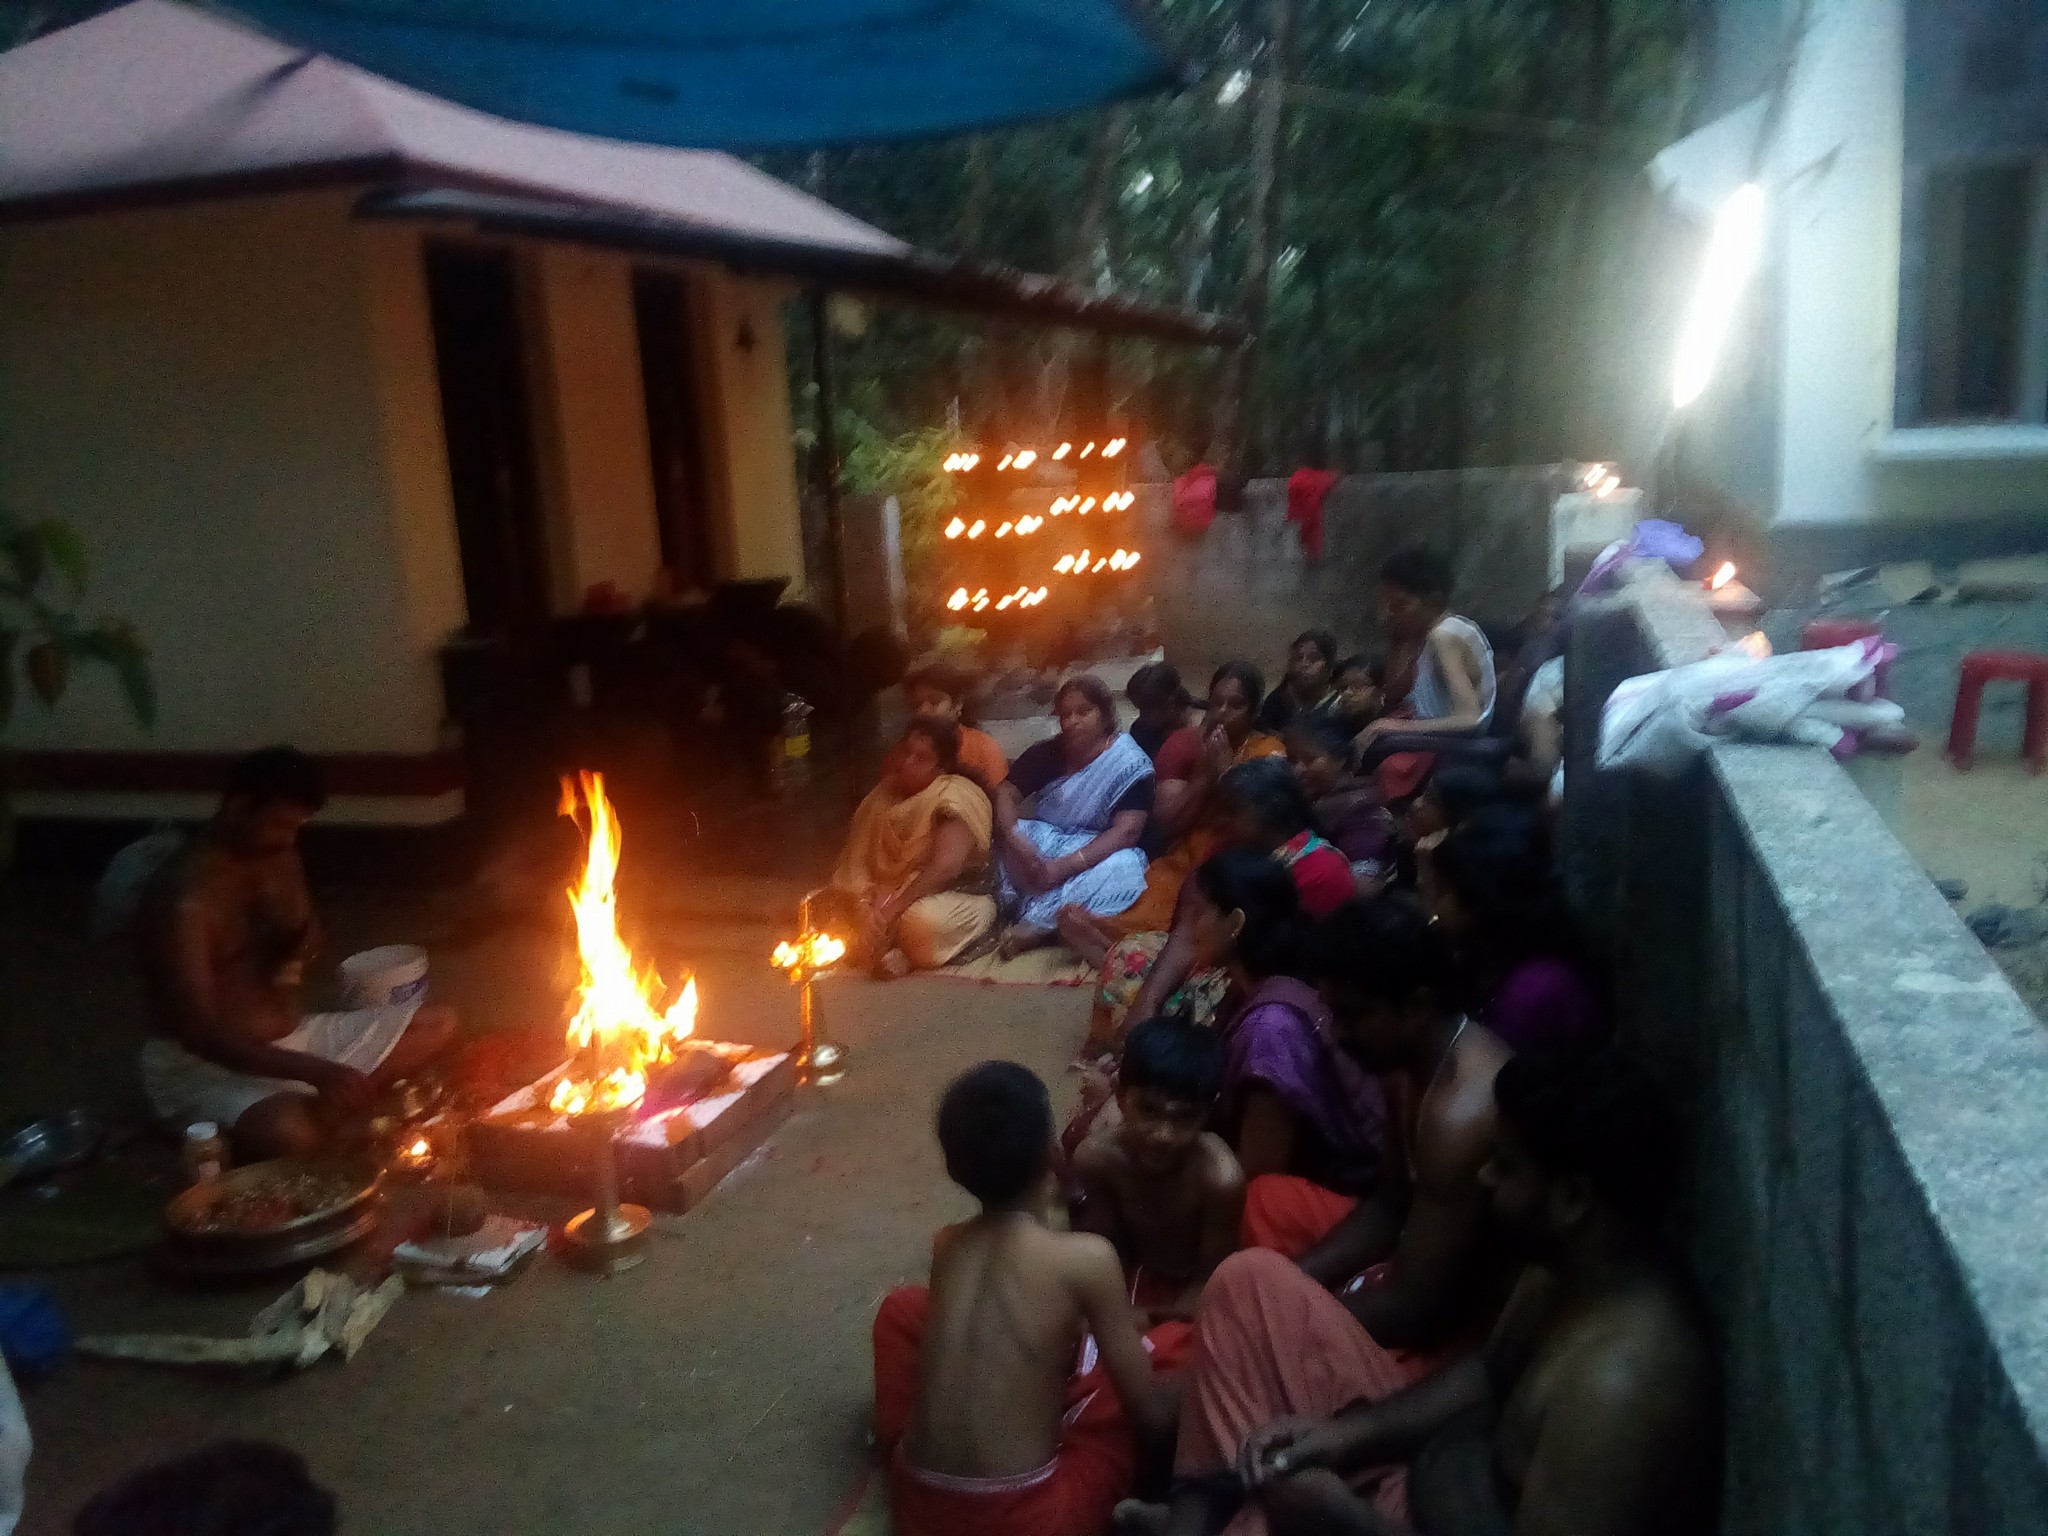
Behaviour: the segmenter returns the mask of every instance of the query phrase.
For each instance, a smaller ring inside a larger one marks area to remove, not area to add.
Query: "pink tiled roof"
[[[465,109],[169,0],[135,2],[0,55],[0,218],[42,204],[54,212],[82,197],[138,195],[199,183],[377,165],[429,181],[491,187],[658,216],[713,230],[875,255],[907,254],[904,243],[727,155],[630,144],[528,126]]]

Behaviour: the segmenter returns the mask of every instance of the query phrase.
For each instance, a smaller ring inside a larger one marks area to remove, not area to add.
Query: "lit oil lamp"
[[[1752,620],[1762,614],[1765,606],[1756,593],[1738,579],[1738,567],[1732,562],[1723,562],[1702,584],[1711,607],[1718,618]]]
[[[847,1052],[843,1045],[818,1039],[814,982],[817,975],[837,964],[848,953],[845,941],[817,930],[812,917],[815,892],[805,895],[800,905],[800,935],[796,940],[779,942],[771,956],[771,964],[787,973],[792,984],[799,988],[800,1030],[798,1062],[807,1080],[822,1087],[835,1083],[844,1076]]]
[[[393,1163],[394,1170],[402,1174],[417,1177],[425,1177],[434,1170],[436,1159],[432,1142],[424,1135],[417,1135],[399,1147],[394,1156]]]

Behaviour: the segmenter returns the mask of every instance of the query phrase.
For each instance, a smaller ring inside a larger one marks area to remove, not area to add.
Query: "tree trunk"
[[[1265,66],[1259,80],[1252,139],[1251,184],[1246,213],[1246,253],[1240,310],[1248,332],[1248,342],[1233,355],[1220,399],[1221,429],[1227,433],[1226,464],[1242,474],[1252,435],[1254,410],[1253,398],[1270,301],[1270,286],[1285,108],[1284,97],[1294,13],[1293,0],[1268,0]]]

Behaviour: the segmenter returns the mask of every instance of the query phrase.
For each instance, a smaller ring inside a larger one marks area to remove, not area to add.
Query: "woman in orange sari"
[[[1234,765],[1266,757],[1285,757],[1283,740],[1255,728],[1254,720],[1263,698],[1263,677],[1252,663],[1234,659],[1218,669],[1212,678],[1206,711],[1200,725],[1175,731],[1161,746],[1155,761],[1156,792],[1143,846],[1149,856],[1144,893],[1132,907],[1108,917],[1068,907],[1059,917],[1060,938],[1091,964],[1099,967],[1112,944],[1131,934],[1170,928],[1182,885],[1194,869],[1228,842],[1229,817],[1216,783]]]
[[[991,931],[996,914],[990,858],[993,819],[989,798],[980,785],[959,772],[959,728],[948,720],[914,716],[890,757],[882,781],[858,807],[830,887],[841,915],[852,924],[856,958],[882,978],[950,963]]]

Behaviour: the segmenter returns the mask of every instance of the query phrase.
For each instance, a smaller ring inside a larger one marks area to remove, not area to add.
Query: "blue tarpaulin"
[[[408,85],[499,116],[595,135],[684,147],[736,149],[824,145],[952,132],[1052,116],[1173,85],[1175,64],[1136,0],[226,0],[219,6],[281,37]]]

